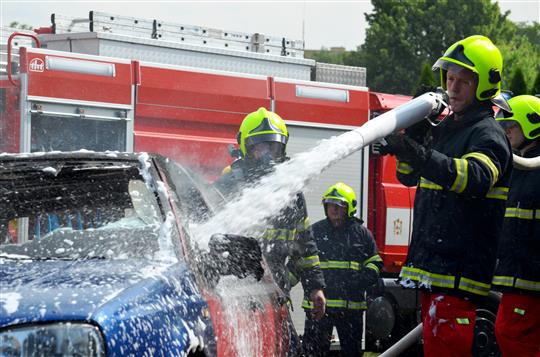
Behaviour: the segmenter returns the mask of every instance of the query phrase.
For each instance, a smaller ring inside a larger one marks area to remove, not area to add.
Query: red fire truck
[[[284,117],[290,132],[288,155],[307,150],[322,139],[331,137],[360,126],[373,117],[408,101],[411,97],[372,92],[366,86],[366,68],[324,64],[303,58],[303,42],[285,38],[220,30],[91,12],[88,18],[73,19],[52,15],[52,26],[31,31],[13,33],[14,29],[3,28],[3,64],[0,75],[0,152],[70,151],[79,149],[157,152],[194,168],[213,181],[232,160],[229,150],[243,117],[259,107],[267,107]],[[309,184],[305,192],[311,221],[325,217],[320,202],[323,190],[337,181],[347,182],[361,197],[360,215],[374,233],[384,265],[384,278],[372,294],[367,315],[367,342],[385,345],[401,336],[416,325],[418,301],[415,293],[400,288],[395,281],[406,256],[411,230],[414,189],[403,187],[395,178],[395,159],[378,155],[373,148],[364,148],[335,165]],[[495,347],[493,328],[496,304],[494,296],[479,314],[477,344],[484,352]]]

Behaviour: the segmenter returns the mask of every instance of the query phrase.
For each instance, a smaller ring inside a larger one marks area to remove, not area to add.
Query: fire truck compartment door
[[[135,123],[135,151],[156,151],[190,166],[196,166],[209,177],[218,177],[221,171],[231,160],[226,146],[236,143],[235,137],[239,126],[246,114],[256,110],[260,107],[269,107],[270,103],[267,77],[263,76],[232,74],[220,71],[204,70],[175,66],[151,64],[140,62],[140,83],[137,87],[137,101],[136,105],[137,119]]]
[[[27,152],[59,150],[70,151],[83,149],[97,151],[113,150],[122,151],[133,151],[134,88],[132,78],[132,63],[127,60],[53,51],[45,49],[21,48],[21,89],[22,93],[20,131],[20,151]]]
[[[369,93],[367,89],[362,87],[313,82],[275,78],[273,84],[275,104],[275,110],[284,120],[308,122],[330,126],[347,126],[358,127],[367,122],[369,115]]]
[[[23,49],[21,58],[23,62],[21,72],[28,74],[28,97],[48,101],[81,101],[99,106],[107,106],[111,104],[122,105],[132,105],[132,73],[131,62],[126,60],[71,53],[60,52],[42,49]]]

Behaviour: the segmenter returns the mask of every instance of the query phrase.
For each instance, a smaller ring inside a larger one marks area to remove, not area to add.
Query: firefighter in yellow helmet
[[[482,349],[492,345],[473,344],[475,326],[476,308],[489,293],[496,259],[497,243],[501,237],[502,225],[512,166],[511,149],[504,132],[494,119],[493,104],[510,111],[508,104],[500,95],[503,66],[503,59],[498,49],[486,36],[474,35],[454,43],[432,67],[440,72],[441,84],[448,94],[451,113],[441,124],[433,128],[420,141],[405,134],[394,134],[387,138],[388,150],[397,157],[397,176],[400,182],[408,186],[416,186],[412,236],[406,262],[399,274],[403,287],[420,289],[423,322],[424,352],[425,356],[465,356],[473,353],[486,354]],[[490,330],[485,336],[493,335]]]
[[[312,225],[312,230],[318,247],[321,265],[326,283],[325,294],[327,300],[326,315],[320,320],[314,320],[309,312],[312,307],[311,301],[304,299],[303,306],[307,313],[304,332],[303,349],[306,356],[327,356],[330,352],[330,338],[334,326],[338,332],[342,356],[360,356],[363,324],[362,319],[363,312],[367,307],[364,296],[366,288],[376,283],[382,266],[382,260],[378,254],[377,248],[371,232],[363,225],[361,220],[355,217],[358,205],[355,194],[352,188],[341,182],[328,187],[322,198],[326,218]]]
[[[324,315],[325,301],[323,292],[324,282],[320,266],[317,248],[310,230],[305,199],[302,193],[298,193],[293,202],[286,207],[270,222],[270,226],[262,234],[261,241],[266,260],[277,284],[288,294],[290,290],[289,272],[286,266],[287,261],[293,261],[300,269],[300,276],[303,288],[308,294],[315,307],[313,311],[316,318],[320,318]],[[272,171],[274,165],[286,161],[286,146],[289,136],[285,123],[277,114],[264,108],[260,108],[245,117],[239,129],[237,140],[242,156],[231,164],[230,168],[214,184],[225,197],[231,198],[240,193],[243,187],[254,183],[263,176]]]
[[[540,344],[538,340],[540,333],[540,169],[532,170],[513,169],[503,228],[503,235],[498,251],[498,262],[492,282],[494,289],[503,292],[497,315],[495,330],[498,343],[503,356],[540,356]],[[508,100],[514,114],[496,118],[505,129],[514,150],[521,156],[531,158],[540,156],[540,98],[528,95],[521,95]]]

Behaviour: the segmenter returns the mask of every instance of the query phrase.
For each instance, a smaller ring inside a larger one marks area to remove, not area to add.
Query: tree
[[[427,62],[425,62],[423,66],[421,71],[419,80],[414,92],[415,93],[417,93],[420,88],[423,87],[433,87],[437,85],[437,80],[436,82],[435,77],[432,70],[432,66]]]
[[[530,92],[531,95],[540,95],[540,72],[537,72],[536,77]]]
[[[522,71],[521,68],[517,68],[515,71],[509,88],[512,92],[514,96],[523,95],[528,93],[527,90],[527,85]]]
[[[19,22],[15,21],[14,21],[9,24],[9,27],[25,30],[32,30],[33,28],[32,26],[25,24],[20,24]]]
[[[509,87],[517,69],[519,68],[523,75],[527,87],[529,88],[533,86],[533,82],[536,74],[540,69],[540,44],[534,44],[530,42],[526,36],[515,34],[511,39],[504,39],[497,44],[497,46],[503,55],[503,71],[502,75],[503,79],[502,85],[504,89]]]
[[[525,73],[526,80],[533,80],[531,85],[529,87],[531,88],[530,93],[533,95],[540,95],[540,23],[535,22],[530,26],[518,24],[517,27],[518,27],[517,31],[528,39],[528,43],[532,48],[530,52],[530,56],[526,58],[530,61],[529,62],[537,66],[530,65],[532,66],[526,68],[531,70]]]
[[[344,64],[345,51],[335,51],[329,50],[323,47],[321,50],[308,50],[304,51],[304,57],[316,60],[317,62],[337,64]]]
[[[372,89],[386,92],[408,94],[418,85],[414,75],[421,72],[426,63],[433,64],[451,44],[470,35],[481,34],[491,38],[503,55],[502,89],[509,88],[512,76],[518,67],[522,70],[527,87],[532,88],[535,77],[540,70],[540,24],[536,22],[531,25],[514,23],[507,19],[509,12],[501,14],[497,3],[491,3],[491,0],[372,0],[374,8],[372,13],[364,14],[370,27],[366,31],[366,42],[355,51],[333,54],[327,50],[316,51],[311,55],[306,50],[306,57],[322,62],[367,67],[367,84]],[[437,85],[439,76],[435,75]]]
[[[512,24],[507,18],[508,12],[502,15],[498,4],[487,0],[434,0],[400,1],[372,0],[373,12],[365,15],[369,27],[366,31],[366,40],[362,47],[364,54],[369,87],[375,90],[406,94],[411,93],[417,83],[414,74],[419,73],[425,61],[431,64],[454,42],[473,34],[483,34],[496,43],[499,38],[511,38]]]
[[[540,45],[540,23],[536,22],[535,21],[532,25],[520,24],[519,23],[516,25],[518,34],[523,35],[528,38],[529,42],[533,43],[534,44]]]
[[[356,51],[348,51],[345,55],[344,59],[343,60],[345,65],[361,67],[363,67],[365,62],[365,58],[364,53],[361,48],[362,47],[358,46]]]

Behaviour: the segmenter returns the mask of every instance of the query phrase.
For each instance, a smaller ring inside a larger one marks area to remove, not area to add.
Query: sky
[[[155,19],[166,22],[215,28],[224,30],[250,33],[259,33],[279,37],[285,37],[295,40],[305,39],[305,49],[316,49],[342,46],[351,51],[364,42],[366,25],[364,14],[371,11],[372,7],[370,1],[228,1],[136,1],[48,1],[0,0],[0,26],[7,26],[13,21],[30,25],[34,27],[49,26],[51,13],[74,17],[87,17],[90,10],[138,18]],[[502,11],[511,10],[509,18],[515,22],[540,22],[540,0],[504,0],[499,2]]]

